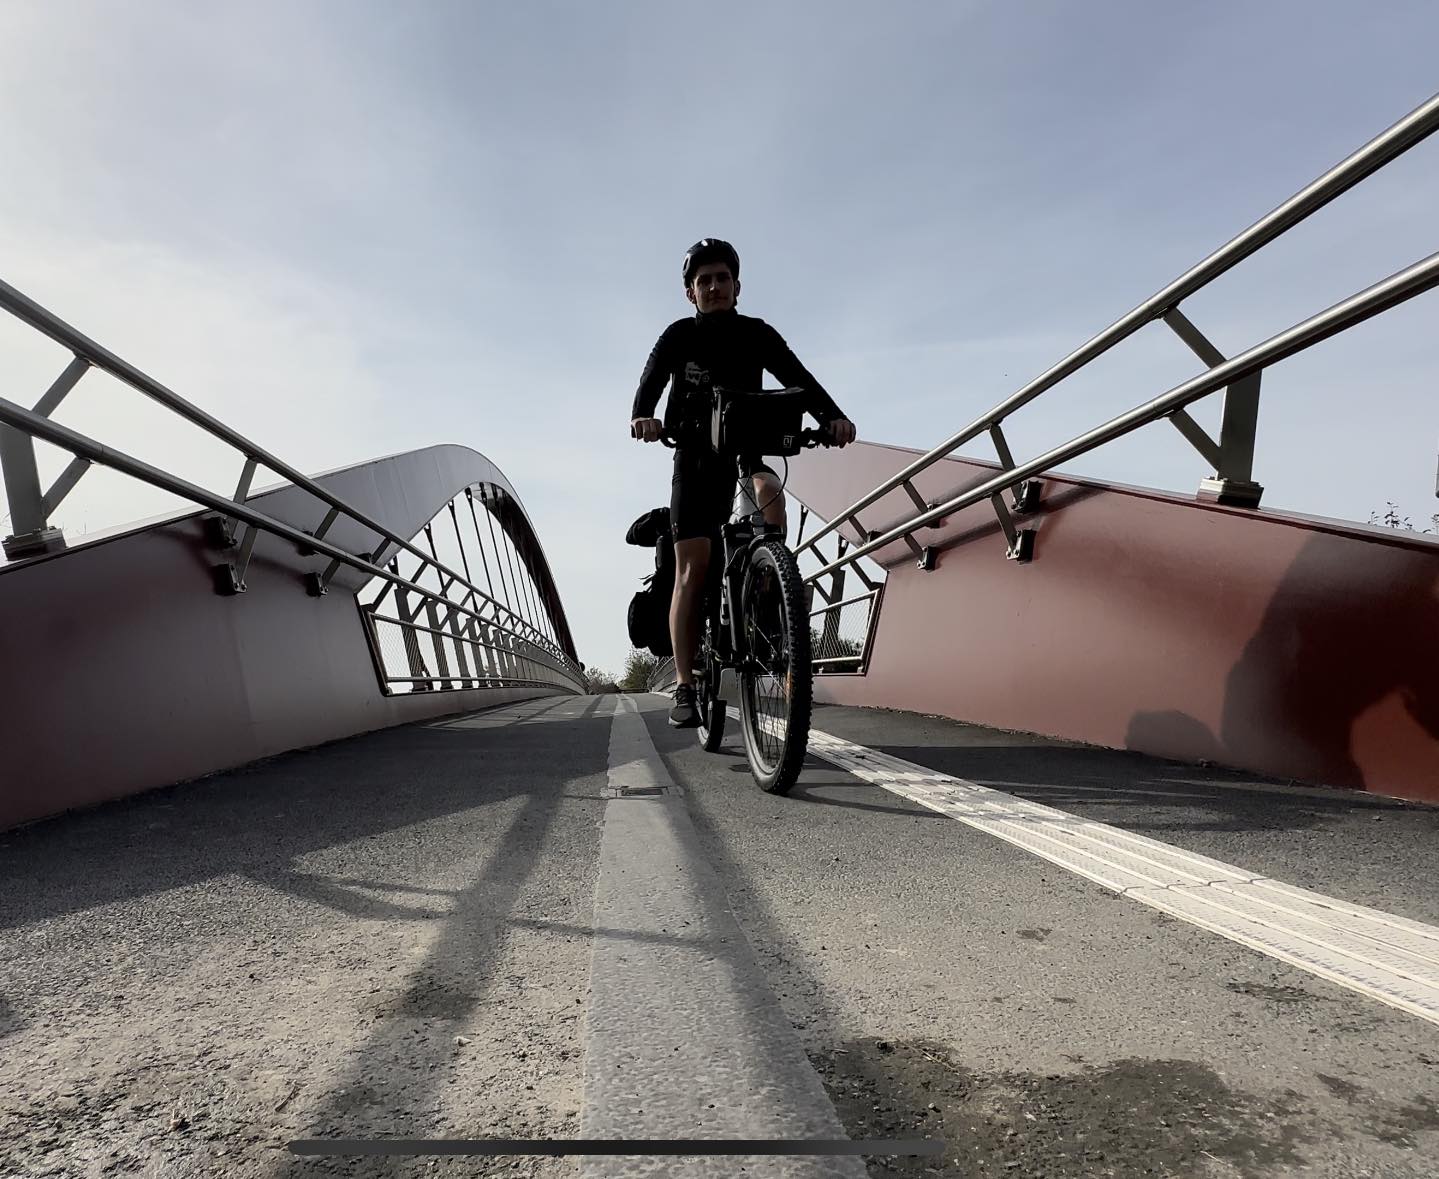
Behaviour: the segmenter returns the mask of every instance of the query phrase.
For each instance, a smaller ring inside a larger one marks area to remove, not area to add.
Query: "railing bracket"
[[[938,550],[932,546],[926,546],[922,550],[917,561],[917,567],[923,571],[933,571],[937,566]]]
[[[924,511],[924,502],[923,498],[910,480],[906,479],[902,484],[903,489],[908,495],[915,507],[920,511]]]
[[[222,596],[232,596],[246,592],[246,586],[239,573],[235,564],[230,562],[214,564],[212,570],[215,591]]]
[[[1036,533],[1035,529],[1021,529],[1016,532],[1014,541],[1009,545],[1006,555],[1008,559],[1022,563],[1026,563],[1032,560]]]
[[[1018,514],[1027,514],[1033,512],[1039,505],[1043,486],[1042,481],[1035,479],[1030,479],[1022,482],[1015,487],[1012,502],[1012,510]]]
[[[1006,554],[1007,558],[1021,562],[1028,562],[1033,555],[1034,529],[1017,529],[1010,513],[998,491],[991,495],[991,501],[1007,543]]]
[[[236,539],[230,525],[230,520],[224,516],[217,513],[205,515],[202,519],[202,524],[206,541],[210,546],[219,549],[232,549],[236,547]]]

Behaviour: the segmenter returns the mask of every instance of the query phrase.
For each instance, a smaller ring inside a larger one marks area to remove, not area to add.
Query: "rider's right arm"
[[[670,333],[667,329],[658,339],[650,353],[640,379],[632,404],[631,421],[653,418],[659,401],[670,375],[669,352]]]

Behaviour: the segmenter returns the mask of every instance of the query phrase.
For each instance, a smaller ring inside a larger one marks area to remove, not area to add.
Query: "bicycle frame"
[[[743,587],[743,578],[749,564],[750,551],[764,539],[783,537],[781,527],[764,522],[762,514],[757,511],[723,525],[721,539],[721,561],[712,562],[711,569],[718,569],[714,584],[707,588],[706,608],[712,623],[711,633],[716,643],[715,653],[724,666],[738,668],[750,657],[739,608]]]

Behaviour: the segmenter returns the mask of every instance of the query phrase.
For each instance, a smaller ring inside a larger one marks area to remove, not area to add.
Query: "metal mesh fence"
[[[849,543],[838,534],[830,534],[817,548],[803,548],[797,556],[801,574],[811,595],[810,616],[812,656],[816,673],[862,672],[867,665],[869,653],[867,646],[873,627],[873,617],[882,598],[885,571],[868,558],[862,558],[851,567],[817,578],[816,571],[846,552]],[[826,522],[806,509],[801,534],[821,529]]]
[[[810,616],[812,658],[817,668],[830,671],[856,668],[864,664],[872,613],[879,594],[876,589],[858,597],[832,605],[825,605],[816,595],[815,608]]]

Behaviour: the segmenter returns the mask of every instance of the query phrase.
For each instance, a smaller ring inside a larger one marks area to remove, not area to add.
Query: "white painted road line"
[[[717,875],[705,858],[683,797],[666,770],[631,699],[617,697],[612,724],[608,784],[594,911],[595,934],[586,1025],[585,1087],[580,1136],[587,1139],[839,1140],[847,1136],[789,1021],[766,983]],[[732,1176],[740,1173],[788,1179],[862,1179],[867,1173],[862,1157],[642,1157],[582,1156],[580,1172],[586,1179],[619,1176]]]
[[[1439,1023],[1439,928],[1301,889],[1167,844],[935,771],[818,731],[811,732],[810,751],[857,777],[999,838],[1110,889],[1434,1023]]]

